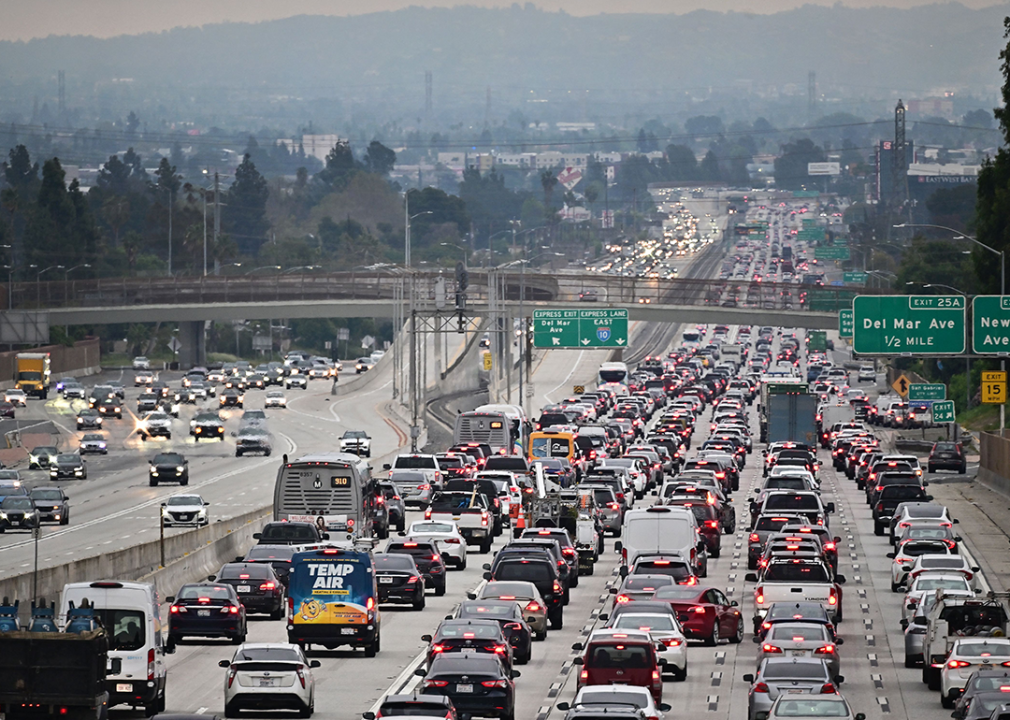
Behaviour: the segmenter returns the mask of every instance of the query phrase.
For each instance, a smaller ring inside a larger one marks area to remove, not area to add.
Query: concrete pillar
[[[187,369],[197,366],[206,366],[205,321],[187,321],[179,323],[178,339],[181,345],[178,355],[181,369]]]

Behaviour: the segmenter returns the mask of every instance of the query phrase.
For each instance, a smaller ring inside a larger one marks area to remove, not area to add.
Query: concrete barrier
[[[165,537],[166,567],[160,567],[161,541],[156,540],[113,552],[89,557],[70,563],[40,569],[37,578],[37,596],[58,602],[64,585],[68,583],[112,579],[131,581],[144,580],[155,583],[164,594],[173,594],[182,583],[198,580],[217,571],[221,565],[244,553],[254,542],[252,536],[270,519],[270,507],[254,510],[229,520],[214,523],[209,526]],[[0,597],[22,600],[22,605],[28,607],[33,596],[33,571],[0,579]]]

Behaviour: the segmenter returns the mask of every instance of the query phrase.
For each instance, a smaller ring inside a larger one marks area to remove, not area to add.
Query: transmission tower
[[[808,74],[808,122],[812,122],[816,119],[817,103],[817,96],[816,73],[817,72],[811,71]]]
[[[906,200],[907,180],[905,107],[899,98],[895,111],[895,129],[894,142],[892,148],[892,206],[898,213]]]
[[[58,73],[58,110],[61,117],[65,112],[66,108],[65,99],[66,101],[65,82],[65,71],[61,70]]]
[[[426,121],[430,121],[432,112],[432,89],[433,79],[432,71],[425,71],[425,117]]]
[[[490,86],[487,86],[486,91],[486,98],[485,115],[484,124],[485,130],[489,125],[490,121],[492,101],[491,88]]]

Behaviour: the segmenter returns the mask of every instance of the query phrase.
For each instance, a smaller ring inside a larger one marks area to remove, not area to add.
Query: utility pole
[[[169,200],[168,207],[168,274],[170,278],[173,274],[172,270],[173,230],[173,205],[174,195],[172,186],[169,184],[168,189]]]
[[[895,109],[895,134],[892,149],[892,203],[895,211],[899,213],[905,201],[905,193],[907,178],[906,155],[905,108],[900,98]]]
[[[808,73],[808,122],[812,122],[815,118],[817,108],[816,93],[817,95],[816,74],[813,70]]]
[[[215,170],[214,177],[214,226],[213,237],[215,252],[216,253],[219,246],[220,222],[220,186],[219,173]],[[219,257],[216,255],[214,260],[215,274],[218,274],[220,269],[219,262]]]

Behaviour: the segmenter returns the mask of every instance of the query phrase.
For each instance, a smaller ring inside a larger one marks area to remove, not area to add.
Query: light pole
[[[192,185],[191,183],[187,183],[183,188],[186,192],[199,192],[202,198],[203,222],[203,276],[207,276],[208,249],[207,240],[207,194],[214,191],[210,189]]]
[[[451,246],[456,248],[460,250],[463,254],[463,260],[464,266],[467,266],[468,264],[467,260],[468,254],[467,248],[458,244],[449,242],[440,242],[440,246]]]
[[[13,277],[14,265],[4,265],[2,268],[8,272],[8,310],[13,310]]]
[[[174,191],[171,185],[154,185],[158,190],[167,190],[169,198],[168,205],[168,262],[167,264],[168,276],[172,276],[172,253],[173,211]]]
[[[37,273],[37,305],[41,306],[41,293],[40,288],[42,275],[51,270],[65,269],[63,265],[53,265],[42,270]],[[30,267],[34,268],[38,265],[32,265]]]
[[[302,266],[299,266],[286,269],[281,272],[282,275],[290,274],[300,270],[305,270],[312,271],[317,270],[323,267],[320,265],[306,265]]]
[[[85,268],[91,268],[90,264],[85,263],[70,268],[65,271],[65,283],[64,287],[65,291],[64,304],[66,305],[68,302],[68,296],[69,274],[75,270]]]
[[[405,267],[411,267],[411,250],[410,223],[413,219],[422,215],[428,215],[433,214],[433,211],[424,211],[411,216],[409,213],[409,191],[404,194],[405,224]]]
[[[258,271],[267,269],[274,270],[281,270],[281,265],[266,265],[254,268],[243,274],[250,275],[255,273]]]
[[[946,226],[933,224],[902,223],[893,226],[897,228],[908,227],[926,227],[944,230],[955,234],[953,240],[968,240],[1000,257],[1001,282],[1000,287],[1000,295],[1005,297],[1005,251],[997,250],[981,242],[976,238]],[[1000,403],[1000,437],[1004,437],[1005,421],[1005,405]],[[1001,357],[1001,371],[1006,372],[1006,359]],[[970,385],[970,376],[966,376],[966,384]]]

